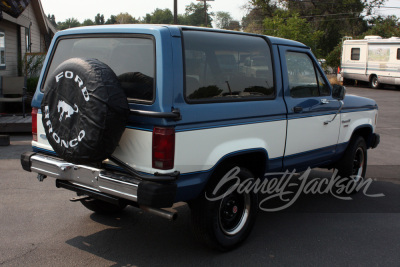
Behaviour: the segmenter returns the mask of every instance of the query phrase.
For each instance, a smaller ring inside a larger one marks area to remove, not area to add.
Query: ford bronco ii
[[[53,38],[32,103],[33,151],[21,154],[21,162],[24,170],[37,173],[40,181],[47,177],[54,177],[57,187],[77,192],[75,199],[92,211],[105,213],[122,211],[129,204],[170,219],[176,218],[176,213],[165,209],[177,202],[188,202],[196,236],[210,246],[222,250],[229,250],[241,243],[250,233],[258,212],[258,195],[254,192],[229,192],[229,185],[217,186],[218,182],[235,167],[235,176],[242,181],[249,178],[264,177],[264,173],[288,170],[303,171],[310,167],[336,168],[341,177],[364,176],[367,164],[367,149],[377,147],[380,136],[375,133],[378,111],[377,104],[371,99],[347,95],[343,86],[331,86],[309,47],[297,42],[273,37],[245,33],[181,26],[141,25],[116,25],[77,28],[59,32]],[[215,201],[209,200],[215,195],[223,196]]]

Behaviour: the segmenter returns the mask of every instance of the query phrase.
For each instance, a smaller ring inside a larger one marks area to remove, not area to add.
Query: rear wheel
[[[85,207],[90,210],[100,214],[113,214],[121,212],[127,205],[122,203],[121,203],[117,205],[107,202],[101,200],[95,199],[89,198],[91,199],[85,199],[80,201],[84,207]]]
[[[189,204],[191,209],[191,213],[194,232],[197,238],[208,246],[223,251],[231,250],[245,240],[250,233],[254,224],[258,210],[258,196],[253,192],[240,192],[243,190],[238,190],[237,185],[245,180],[249,178],[254,178],[251,172],[242,168],[236,167],[225,172],[221,172],[213,177],[218,179],[213,179],[206,189],[204,194],[201,194],[199,198]],[[224,177],[238,177],[222,185],[219,183]]]
[[[371,77],[370,82],[370,87],[374,89],[380,89],[382,86],[380,82],[378,80],[377,76],[375,75]]]

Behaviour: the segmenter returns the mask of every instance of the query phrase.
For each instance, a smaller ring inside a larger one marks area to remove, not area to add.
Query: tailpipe
[[[171,211],[163,209],[149,207],[147,206],[140,206],[140,210],[141,208],[142,210],[153,214],[164,218],[170,221],[174,221],[177,219],[178,215],[177,211],[171,209]]]

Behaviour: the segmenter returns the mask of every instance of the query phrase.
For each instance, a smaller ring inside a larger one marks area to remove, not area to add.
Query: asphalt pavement
[[[388,266],[400,266],[400,108],[400,91],[388,89],[383,90],[349,87],[347,93],[374,98],[379,104],[378,131],[381,135],[381,143],[378,148],[369,151],[367,178],[372,178],[372,183],[367,192],[354,195],[348,200],[341,200],[329,194],[303,194],[287,209],[277,212],[260,211],[252,233],[243,245],[231,252],[221,253],[206,248],[193,239],[190,223],[190,209],[181,202],[176,208],[179,214],[178,219],[173,223],[130,206],[120,216],[104,216],[92,213],[79,203],[68,202],[75,194],[55,187],[54,179],[50,178],[41,183],[37,181],[34,173],[22,171],[19,161],[20,154],[30,149],[30,135],[11,135],[11,146],[0,148],[0,266],[191,266]],[[309,178],[330,177],[331,172],[324,170],[314,170]]]

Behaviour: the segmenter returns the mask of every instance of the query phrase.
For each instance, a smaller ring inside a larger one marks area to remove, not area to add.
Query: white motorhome
[[[351,83],[355,80],[368,82],[372,88],[379,88],[384,84],[395,85],[400,87],[400,37],[395,37],[384,39],[379,36],[367,36],[362,40],[353,40],[349,38],[343,42],[341,62],[341,71],[340,80],[347,84]]]

